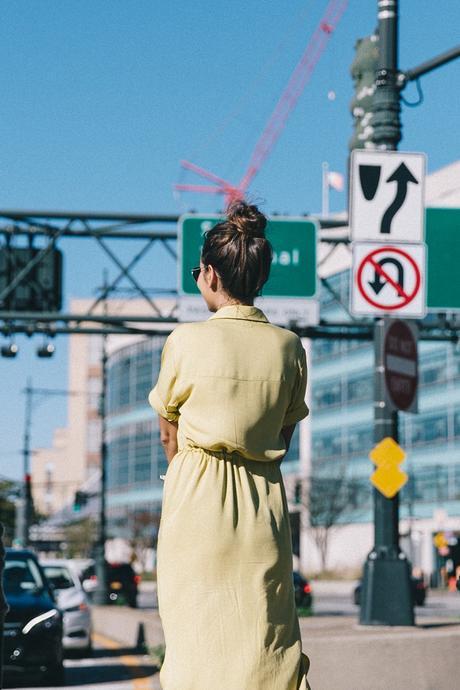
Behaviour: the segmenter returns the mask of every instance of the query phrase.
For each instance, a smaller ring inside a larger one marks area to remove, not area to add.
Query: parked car
[[[133,608],[137,607],[138,586],[141,580],[141,578],[128,563],[106,563],[107,573],[107,586],[110,602],[114,602],[125,603]],[[92,598],[98,583],[95,565],[93,562],[82,574],[81,577],[83,587],[87,594]]]
[[[3,579],[3,586],[9,609],[5,619],[3,646],[3,659],[5,675],[8,679],[20,675],[39,674],[44,684],[50,686],[65,685],[65,674],[63,662],[63,619],[52,591],[34,553],[28,550],[6,549]]]
[[[413,601],[415,605],[419,606],[423,606],[425,602],[427,591],[427,587],[425,582],[422,577],[416,577],[412,576],[411,581]],[[361,597],[361,582],[359,582],[355,588],[353,594],[353,600],[355,605],[359,606]]]
[[[41,561],[42,567],[48,580],[54,591],[58,605],[63,614],[63,644],[65,650],[79,651],[85,655],[90,655],[92,650],[92,624],[91,611],[88,599],[80,581],[77,571],[72,561],[60,559]]]
[[[295,598],[296,606],[304,608],[311,608],[313,599],[312,592],[312,588],[310,583],[298,572],[294,571],[293,575]]]

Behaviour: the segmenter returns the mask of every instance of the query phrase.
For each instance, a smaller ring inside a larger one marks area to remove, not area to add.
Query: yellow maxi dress
[[[307,690],[308,658],[303,654],[293,591],[291,538],[287,505],[280,465],[286,446],[280,429],[298,422],[309,413],[305,403],[306,375],[305,353],[297,335],[270,324],[259,308],[236,305],[221,308],[207,322],[179,325],[168,338],[164,347],[159,378],[149,397],[150,404],[163,418],[178,422],[178,450],[167,469],[158,545],[157,564],[159,609],[167,647],[160,677],[163,690]]]

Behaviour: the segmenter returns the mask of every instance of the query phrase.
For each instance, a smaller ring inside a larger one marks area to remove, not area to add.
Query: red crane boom
[[[198,166],[185,160],[181,161],[181,166],[214,183],[216,186],[202,185],[176,184],[174,188],[181,191],[192,191],[205,193],[224,194],[227,202],[237,198],[242,198],[274,147],[286,123],[289,116],[295,107],[319,60],[331,36],[347,7],[348,0],[329,0],[323,16],[312,36],[293,72],[274,109],[254,148],[246,171],[238,185],[233,185],[229,182]]]

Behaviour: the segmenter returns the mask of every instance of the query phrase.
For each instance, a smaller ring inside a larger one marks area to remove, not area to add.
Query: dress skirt
[[[162,690],[309,690],[306,675],[309,663],[301,648],[300,632],[293,591],[291,537],[287,504],[279,461],[269,462],[250,461],[236,454],[213,453],[197,448],[186,448],[175,456],[167,470],[157,553],[158,599],[166,646],[165,658],[160,674]]]

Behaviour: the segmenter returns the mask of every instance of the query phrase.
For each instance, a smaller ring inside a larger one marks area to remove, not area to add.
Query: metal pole
[[[390,150],[395,150],[401,138],[400,105],[400,96],[398,84],[398,0],[378,0],[378,9],[379,55],[376,79],[376,87],[373,104],[374,115],[372,119],[373,133],[373,141],[377,149]]]
[[[412,597],[410,564],[399,546],[399,496],[388,499],[374,488],[374,547],[368,556],[364,568],[361,598],[360,623],[364,625],[414,625],[413,601]],[[401,138],[400,111],[400,97],[397,84],[398,64],[398,0],[378,0],[379,57],[374,100],[373,139],[379,149],[395,150]],[[385,321],[379,318],[374,329],[375,366],[374,381],[374,439],[377,443],[386,437],[398,440],[398,414],[389,410],[385,400],[384,343]]]
[[[4,527],[0,522],[0,688],[3,688],[3,647],[4,625],[5,617],[9,609],[5,596],[3,588],[3,577],[5,557],[5,551],[3,543]]]
[[[101,421],[101,474],[100,497],[100,505],[98,527],[98,535],[95,552],[96,572],[98,584],[94,594],[94,603],[98,605],[104,605],[108,603],[107,579],[107,567],[105,557],[106,531],[106,494],[107,472],[107,450],[106,407],[107,377],[107,334],[102,335],[101,380],[100,410],[99,410]],[[104,313],[107,314],[107,305],[106,298],[104,298]],[[104,274],[104,290],[107,284],[107,278]]]
[[[32,498],[31,487],[30,464],[30,441],[32,418],[33,390],[31,378],[29,376],[25,391],[26,395],[23,446],[23,483],[21,493],[21,507],[22,509],[20,513],[21,521],[18,533],[20,544],[24,548],[28,546],[29,542],[29,532],[32,516]]]
[[[388,500],[378,490],[374,489],[374,547],[368,556],[364,568],[361,597],[360,623],[364,625],[414,625],[414,617],[411,584],[410,564],[399,546],[399,494]],[[388,436],[398,441],[398,423],[397,412],[390,412],[385,401],[384,358],[384,337],[385,321],[381,319],[375,323],[374,340],[375,356],[374,387],[375,391],[374,410],[374,439],[376,443]]]

